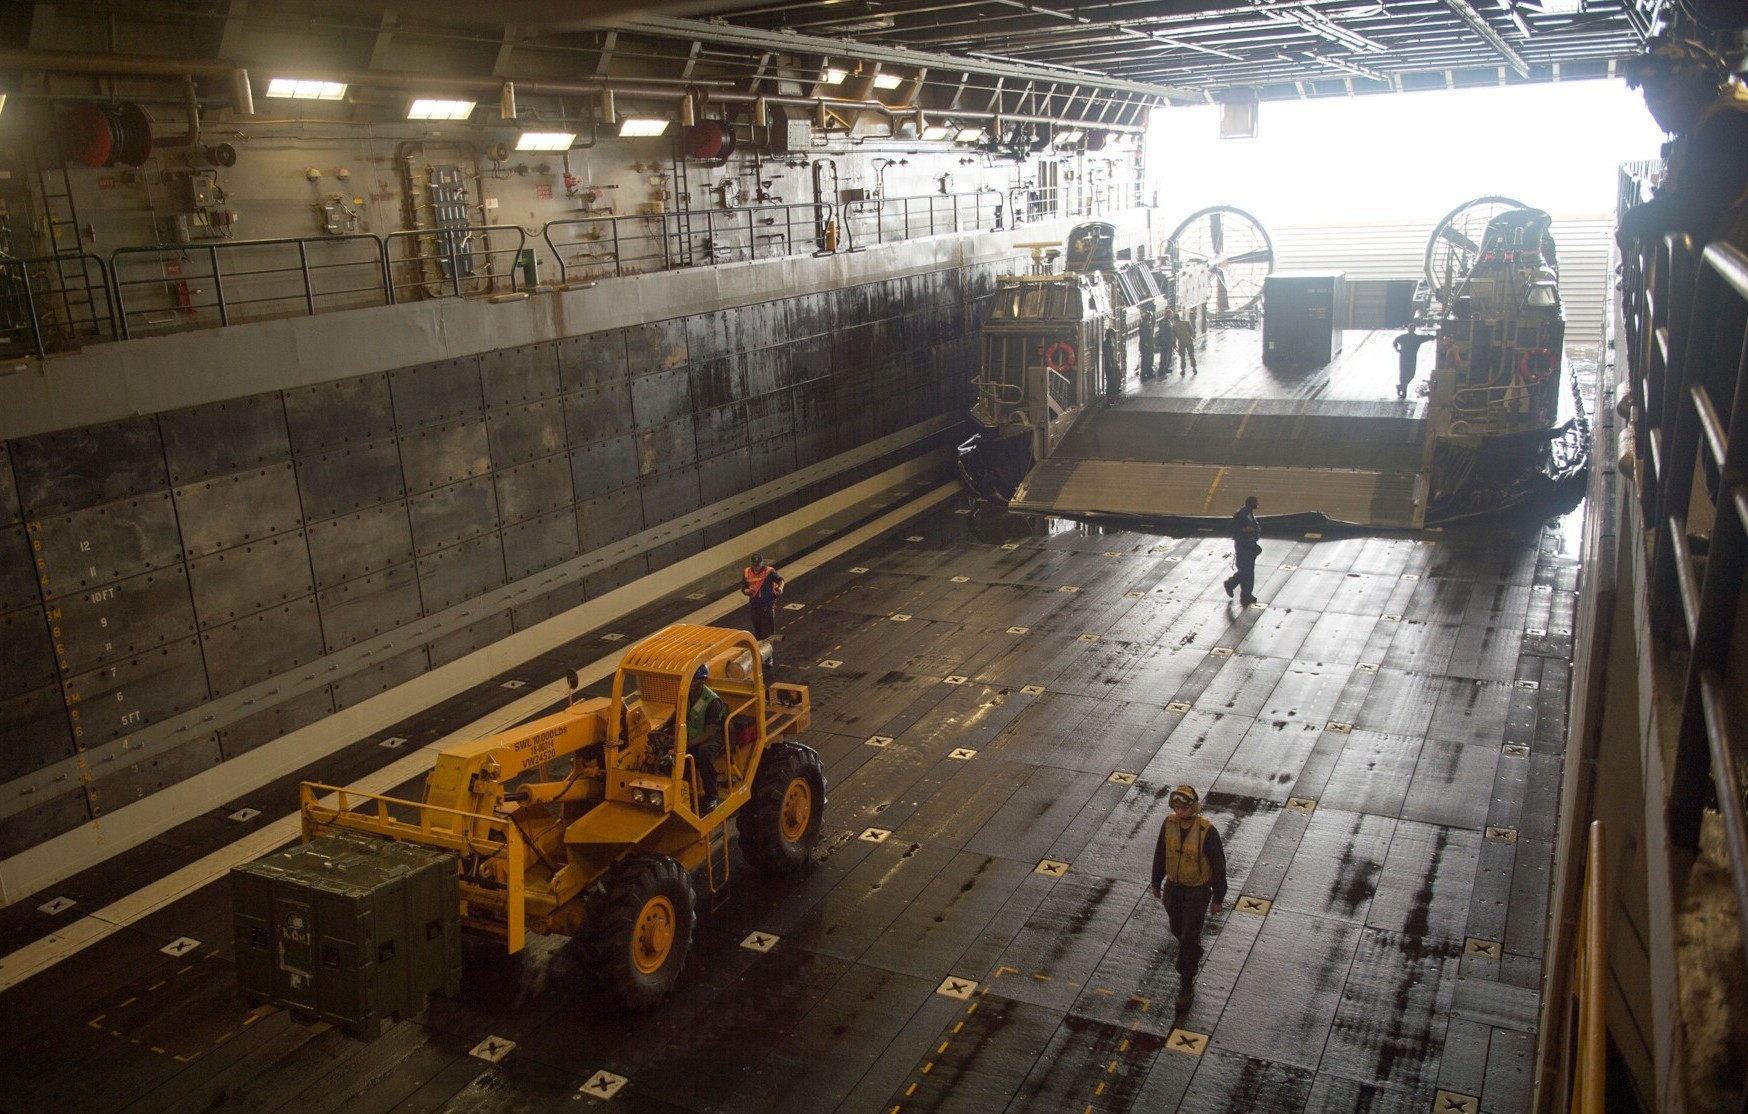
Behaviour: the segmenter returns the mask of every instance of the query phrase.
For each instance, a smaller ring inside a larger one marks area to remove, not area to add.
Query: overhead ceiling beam
[[[833,38],[768,31],[695,20],[658,16],[611,21],[608,25],[618,30],[667,38],[696,39],[762,50],[817,53],[907,67],[926,67],[939,70],[963,70],[990,76],[1032,79],[1040,76],[1037,63],[1024,64],[987,56],[942,54],[872,45]],[[1132,92],[1159,99],[1199,99],[1199,94],[1187,88],[1126,80],[1095,72],[1067,68],[1060,76],[1081,80],[1105,90]]]
[[[1443,0],[1446,6],[1473,29],[1478,35],[1496,50],[1521,77],[1528,77],[1530,73],[1529,63],[1500,35],[1484,19],[1466,0]]]
[[[1308,60],[1346,74],[1386,83],[1390,80],[1384,73],[1340,59],[1308,53],[1300,56]],[[1287,61],[1295,60],[1287,57]]]
[[[1272,21],[1293,23],[1320,37],[1357,51],[1372,53],[1388,50],[1386,46],[1349,29],[1311,8],[1269,5],[1253,0],[1257,12]]]

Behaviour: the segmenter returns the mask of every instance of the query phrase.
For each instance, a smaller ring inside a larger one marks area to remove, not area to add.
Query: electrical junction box
[[[274,853],[230,871],[238,984],[251,1000],[277,1003],[302,1019],[328,1021],[353,1036],[373,1040],[393,1021],[420,1013],[430,993],[458,994],[461,976],[460,910],[455,856],[442,851],[339,832]]]
[[[1278,273],[1265,276],[1263,290],[1263,361],[1265,366],[1287,368],[1315,368],[1327,365],[1342,348],[1342,331],[1346,316],[1345,273],[1314,274]]]

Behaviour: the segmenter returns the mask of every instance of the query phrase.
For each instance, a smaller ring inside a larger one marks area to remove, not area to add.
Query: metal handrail
[[[108,265],[97,255],[80,253],[29,257],[0,256],[0,356],[35,355],[38,359],[84,340],[115,340],[114,287]],[[47,275],[51,267],[58,281],[39,283],[35,274]],[[68,282],[68,268],[76,268],[80,282]],[[91,280],[91,267],[96,266],[97,282]],[[101,292],[101,307],[96,295]]]
[[[388,277],[388,299],[391,305],[405,301],[404,291],[419,290],[421,297],[477,296],[497,292],[499,279],[507,277],[510,292],[518,291],[515,265],[527,243],[527,230],[515,225],[472,225],[462,226],[407,229],[383,237],[383,254]],[[412,263],[419,273],[405,283],[395,281],[396,266],[404,267]],[[489,246],[493,235],[511,237],[515,245],[507,248]],[[408,246],[406,254],[396,260],[394,250],[397,241]],[[509,263],[500,270],[496,265],[507,254]],[[476,246],[476,237],[487,246]]]
[[[128,339],[132,336],[403,302],[415,290],[420,298],[478,296],[529,289],[517,266],[532,234],[543,239],[565,286],[589,278],[667,270],[738,258],[761,259],[826,252],[826,223],[842,216],[839,249],[854,249],[867,237],[880,244],[947,233],[1003,228],[1005,194],[987,187],[967,192],[870,199],[839,205],[811,202],[553,220],[534,233],[515,225],[486,225],[367,234],[212,241],[115,249],[107,261],[95,255],[57,255],[18,260],[0,257],[0,355],[46,354],[77,341]],[[277,248],[295,256],[279,266],[239,266],[232,260]],[[1092,209],[1122,207],[1131,184],[1110,182],[1103,199],[1089,194]],[[30,269],[48,264],[63,268],[75,260],[85,270],[77,283],[63,273],[44,283]],[[326,287],[319,278],[368,269],[369,281]],[[367,257],[327,261],[338,245],[369,244]],[[71,322],[45,308],[56,303],[91,307],[83,317]],[[478,246],[494,237],[511,239],[511,247]],[[397,260],[396,241],[414,245]],[[204,260],[204,269],[185,273],[188,263]],[[579,255],[575,250],[587,242],[601,247]],[[152,273],[134,274],[144,263]]]
[[[825,224],[837,211],[830,203],[798,202],[637,214],[564,218],[547,222],[540,232],[560,270],[561,283],[712,263],[813,254],[824,249]],[[987,189],[960,193],[865,199],[843,205],[845,248],[865,246],[863,232],[869,232],[875,243],[897,242],[921,237],[996,227],[997,209],[985,196]],[[889,216],[898,213],[897,234],[892,234]],[[872,220],[871,230],[858,226]]]
[[[219,326],[231,325],[237,312],[246,313],[251,321],[285,314],[248,314],[248,306],[302,304],[304,317],[318,315],[325,300],[347,298],[344,308],[388,304],[387,274],[383,240],[368,233],[314,238],[290,237],[248,240],[220,240],[182,245],[118,248],[110,254],[117,331],[123,340],[142,332],[134,321],[150,329],[199,327],[202,313],[216,311]],[[227,266],[229,259],[286,248],[295,254],[295,265],[272,267]],[[353,274],[362,267],[369,275],[364,286],[318,287],[317,276],[333,270]],[[341,251],[354,245],[366,245],[369,253],[358,258],[311,262],[311,250]],[[135,259],[153,264],[157,273],[138,278],[123,277]],[[156,289],[162,295],[154,301],[136,292],[132,300],[152,303],[138,308],[129,307],[129,293]],[[204,259],[207,269],[189,274],[186,265]],[[274,284],[296,274],[296,284],[288,289]],[[196,283],[211,282],[210,296]]]
[[[1665,812],[1672,847],[1696,852],[1708,799],[1715,803],[1722,826],[1737,909],[1748,909],[1748,806],[1740,779],[1744,739],[1726,711],[1725,686],[1730,683],[1736,615],[1748,577],[1748,278],[1748,254],[1730,244],[1715,241],[1698,252],[1691,238],[1678,234],[1662,237],[1647,260],[1640,252],[1627,253],[1623,301],[1628,337],[1628,366],[1643,478],[1639,485],[1642,520],[1652,535],[1648,592],[1656,637],[1671,651],[1687,650],[1680,716]],[[1748,919],[1739,917],[1743,954],[1748,956]],[[1728,414],[1711,408],[1712,399],[1730,399]],[[1706,536],[1703,555],[1693,531]],[[1655,457],[1644,452],[1647,444],[1659,447]]]

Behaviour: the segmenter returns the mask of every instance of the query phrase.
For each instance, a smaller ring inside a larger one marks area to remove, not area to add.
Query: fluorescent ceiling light
[[[407,112],[407,120],[465,120],[470,117],[475,107],[475,102],[466,100],[424,99],[415,99],[410,105]]]
[[[6,93],[0,93],[0,113],[3,113],[6,101]]]
[[[952,131],[950,127],[943,125],[932,125],[925,128],[922,136],[924,140],[936,141],[948,138]]]
[[[1080,142],[1083,138],[1084,133],[1079,130],[1070,130],[1057,133],[1053,141],[1058,146],[1067,146]]]
[[[575,133],[522,132],[517,140],[516,151],[566,151],[571,147],[575,139]]]
[[[283,78],[271,78],[265,96],[279,98],[337,101],[343,98],[347,87],[345,83],[326,81]]]
[[[825,84],[838,84],[844,81],[848,75],[848,71],[844,69],[828,67],[824,71],[821,78],[821,82]]]
[[[888,90],[897,88],[903,80],[899,74],[881,73],[874,76],[873,83],[875,88]]]
[[[664,134],[669,122],[665,119],[628,117],[621,122],[619,132],[620,137],[652,137]]]
[[[958,132],[955,141],[959,143],[972,143],[981,140],[984,136],[984,129],[975,127],[969,127]]]
[[[1543,14],[1574,14],[1582,10],[1582,0],[1541,0],[1540,7]]]

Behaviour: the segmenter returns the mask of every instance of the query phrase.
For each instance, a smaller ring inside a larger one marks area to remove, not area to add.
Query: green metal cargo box
[[[275,1002],[301,1016],[324,1020],[366,1039],[377,1037],[392,1020],[409,1017],[423,1009],[429,993],[458,994],[461,974],[459,903],[455,857],[432,849],[340,833],[276,852],[231,871],[238,984],[254,1000]]]

